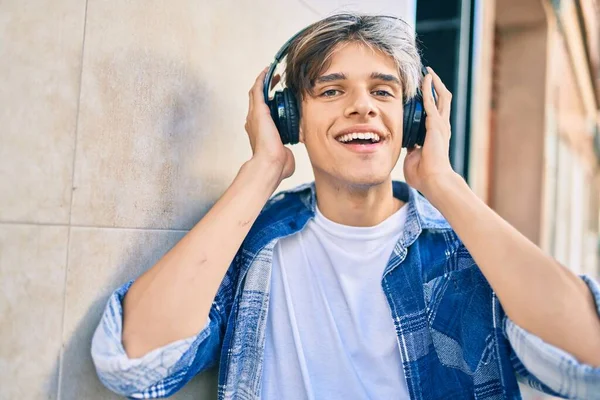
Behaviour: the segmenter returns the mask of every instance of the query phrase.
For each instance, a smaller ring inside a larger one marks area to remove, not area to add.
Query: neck
[[[362,227],[374,226],[382,222],[401,208],[405,203],[395,198],[393,194],[392,181],[390,176],[384,183],[373,185],[356,185],[339,182],[334,182],[324,179],[315,179],[315,184],[318,207],[322,214],[331,221],[344,225]]]

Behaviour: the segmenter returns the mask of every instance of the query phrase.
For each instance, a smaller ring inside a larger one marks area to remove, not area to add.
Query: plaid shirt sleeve
[[[545,342],[540,338],[526,331],[506,317],[505,322],[505,332],[512,347],[513,353],[511,357],[514,367],[520,381],[534,388],[551,395],[572,399],[583,399],[587,400],[600,399],[600,369],[579,362],[570,354]],[[594,297],[600,317],[600,285],[590,277],[583,275],[581,277],[589,287]]]
[[[150,352],[140,358],[130,359],[127,355],[122,344],[122,320],[123,316],[122,301],[133,282],[132,280],[115,291],[109,299],[100,322],[92,338],[91,354],[99,379],[107,388],[120,395],[136,399],[147,399],[167,397],[175,393],[197,374],[216,364],[218,360],[223,338],[225,322],[232,303],[236,269],[234,262],[227,272],[215,297],[206,324],[197,335],[173,342]]]

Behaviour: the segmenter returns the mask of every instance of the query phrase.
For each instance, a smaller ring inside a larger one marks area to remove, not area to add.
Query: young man
[[[293,41],[289,50],[286,82],[300,100],[300,140],[307,148],[316,182],[270,197],[281,181],[294,173],[293,154],[283,145],[261,91],[266,71],[262,71],[252,88],[246,127],[253,153],[225,193],[197,225],[150,270],[113,293],[93,340],[92,354],[101,381],[115,392],[135,398],[169,397],[196,374],[219,362],[219,399],[519,399],[518,379],[550,394],[582,399],[600,398],[600,287],[590,278],[576,276],[541,251],[479,200],[449,165],[451,95],[432,69],[421,82],[421,64],[411,28],[394,18],[345,14],[329,17],[314,24]],[[391,181],[390,173],[401,153],[403,133],[403,106],[421,84],[427,117],[425,145],[410,149],[403,166],[408,184]],[[438,94],[437,105],[432,94],[432,86]]]

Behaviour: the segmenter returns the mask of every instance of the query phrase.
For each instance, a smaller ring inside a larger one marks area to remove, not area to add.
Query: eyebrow
[[[330,74],[321,76],[316,79],[316,83],[324,83],[336,81],[341,80],[346,80],[347,78],[345,74],[341,73],[334,73]]]
[[[399,79],[395,76],[390,74],[379,73],[377,72],[373,72],[370,77],[371,79],[375,79],[380,80],[387,82],[392,82],[401,85],[401,83]]]
[[[330,74],[321,76],[316,79],[315,83],[318,84],[331,82],[348,79],[344,73],[332,73]],[[370,79],[374,79],[383,81],[388,82],[396,83],[397,85],[401,85],[400,80],[395,76],[390,74],[386,74],[378,72],[374,72],[370,74]]]

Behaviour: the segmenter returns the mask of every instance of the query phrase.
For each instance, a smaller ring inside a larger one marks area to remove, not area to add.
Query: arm
[[[137,279],[123,298],[123,345],[129,357],[137,358],[158,347],[197,334],[206,323],[210,308],[219,286],[237,251],[257,216],[277,185],[275,169],[256,161],[250,161],[243,165],[232,184],[199,223],[154,266]]]
[[[232,184],[201,221],[154,266],[137,279],[126,294],[123,301],[123,334],[122,339],[125,350],[130,358],[136,358],[164,345],[195,335],[205,326],[213,300],[221,282],[237,251],[265,203],[282,180],[290,176],[294,170],[294,160],[291,151],[283,146],[262,94],[262,86],[266,69],[258,77],[249,93],[250,103],[246,126],[253,152],[253,158],[244,164]]]
[[[446,218],[468,250],[497,295],[508,317],[516,324],[545,341],[573,355],[582,362],[594,366],[600,366],[600,320],[591,291],[583,280],[550,257],[499,216],[474,194],[460,176],[455,176],[433,184],[427,195],[432,203]]]
[[[581,279],[547,255],[492,210],[473,193],[461,177],[452,171],[448,157],[449,150],[450,126],[449,122],[451,95],[431,68],[423,83],[424,103],[427,114],[427,134],[423,148],[409,150],[404,166],[407,182],[422,192],[448,221],[471,254],[498,297],[509,318],[524,329],[550,344],[571,354],[581,362],[600,367],[600,319],[591,291]],[[439,102],[435,103],[431,94],[432,81],[439,96]]]

